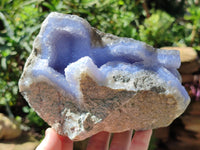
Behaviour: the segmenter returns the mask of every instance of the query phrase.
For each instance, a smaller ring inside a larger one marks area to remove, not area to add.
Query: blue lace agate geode
[[[157,128],[169,125],[173,120],[183,113],[189,103],[190,99],[186,91],[180,82],[181,79],[177,69],[180,65],[180,61],[179,52],[174,50],[162,50],[154,48],[142,42],[129,38],[122,38],[109,34],[103,33],[91,27],[87,21],[75,15],[66,15],[58,13],[51,13],[45,20],[42,25],[40,32],[34,42],[33,50],[27,61],[19,83],[20,90],[30,105],[40,116],[60,134],[69,136],[73,140],[82,140],[101,131],[116,132],[122,132],[130,129],[141,130]]]

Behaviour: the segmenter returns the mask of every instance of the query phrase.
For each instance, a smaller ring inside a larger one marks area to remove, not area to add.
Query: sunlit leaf
[[[1,45],[5,44],[5,40],[1,37],[0,38],[0,43]]]
[[[15,36],[14,35],[14,32],[13,31],[10,27],[9,23],[7,22],[6,18],[2,12],[0,12],[0,19],[2,20],[7,31],[7,35],[11,37]]]
[[[27,106],[23,106],[25,107],[22,107],[23,112],[28,113],[29,113],[30,109],[31,108]]]
[[[81,0],[81,3],[84,5],[88,5],[88,6],[92,5],[99,2],[97,1],[99,0]]]
[[[5,71],[7,68],[6,57],[2,57],[4,58],[1,58],[1,66]]]

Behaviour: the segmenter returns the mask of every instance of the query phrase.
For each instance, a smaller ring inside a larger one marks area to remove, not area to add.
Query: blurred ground
[[[200,101],[192,101],[191,103],[184,114],[173,122],[169,127],[163,128],[158,129],[154,130],[154,135],[157,140],[156,146],[157,144],[157,150],[200,150]]]
[[[21,136],[15,139],[11,140],[0,140],[0,149],[3,150],[35,150],[36,146],[39,144],[39,140],[38,140],[34,137],[35,136],[30,134],[30,133],[23,132]]]

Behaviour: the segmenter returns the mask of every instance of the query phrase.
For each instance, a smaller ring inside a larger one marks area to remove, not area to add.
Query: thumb
[[[37,150],[56,150],[54,149],[58,150],[61,150],[62,146],[62,144],[60,140],[59,136],[52,128],[48,128],[45,132],[45,138],[43,140],[36,149]]]

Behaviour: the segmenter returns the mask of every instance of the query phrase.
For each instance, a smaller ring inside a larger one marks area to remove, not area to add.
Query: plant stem
[[[146,0],[142,0],[142,5],[144,10],[145,10],[147,17],[148,18],[151,16],[149,11],[148,6],[146,2]]]
[[[14,116],[12,112],[8,103],[7,99],[5,100],[6,104],[6,110],[8,114],[9,118],[14,119]]]

